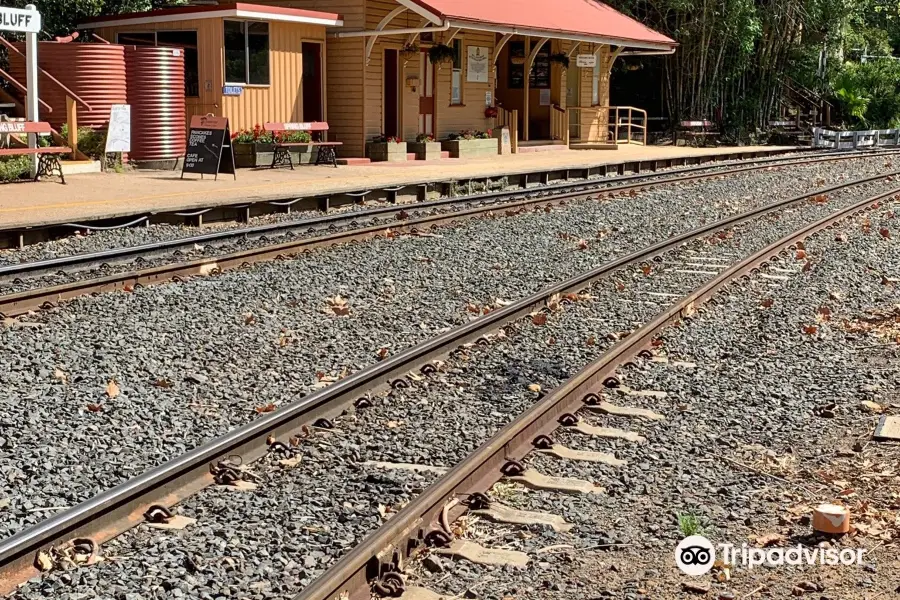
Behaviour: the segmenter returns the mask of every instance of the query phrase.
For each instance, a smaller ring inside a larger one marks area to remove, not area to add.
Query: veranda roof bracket
[[[509,33],[504,35],[496,46],[493,55],[492,60],[492,64],[496,64],[497,61],[502,50],[507,43],[513,36],[515,34]]]
[[[580,41],[576,41],[570,50],[568,54],[568,58],[571,59],[574,55],[576,51],[579,47],[581,43]]]

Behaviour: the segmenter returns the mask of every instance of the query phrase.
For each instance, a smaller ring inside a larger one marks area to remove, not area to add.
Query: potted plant
[[[492,156],[498,155],[499,151],[499,142],[497,138],[492,137],[492,130],[485,131],[468,130],[464,130],[457,133],[450,134],[449,139],[441,143],[443,151],[449,151],[451,158],[468,158]]]
[[[440,159],[442,150],[440,142],[436,142],[434,136],[430,134],[419,134],[416,138],[415,143],[408,143],[409,152],[415,153],[417,160],[435,160]]]
[[[448,62],[452,62],[455,56],[455,52],[452,47],[445,44],[438,44],[431,47],[428,51],[429,57],[432,63],[436,65]]]
[[[232,134],[232,145],[234,150],[235,166],[241,168],[269,167],[272,163],[276,143],[311,144],[307,146],[295,146],[290,148],[293,162],[297,164],[307,164],[315,162],[317,148],[311,145],[312,138],[309,132],[303,131],[290,131],[280,132],[274,135],[257,124],[252,130],[242,129]]]
[[[497,118],[499,113],[497,106],[489,106],[485,108],[484,115],[487,119]]]
[[[367,157],[374,162],[405,162],[407,159],[407,144],[398,137],[382,134],[377,136],[370,142],[366,144],[366,149]]]
[[[566,53],[554,53],[549,56],[549,61],[552,63],[556,63],[560,65],[565,69],[568,69],[570,63],[570,59]]]

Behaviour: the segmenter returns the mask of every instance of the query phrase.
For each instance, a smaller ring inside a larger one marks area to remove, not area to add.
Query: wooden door
[[[425,134],[434,135],[434,122],[435,108],[434,85],[435,80],[434,75],[435,71],[434,66],[431,61],[427,50],[423,50],[420,54],[419,77],[420,75],[419,97],[418,133]]]
[[[384,124],[383,132],[387,136],[393,136],[400,137],[400,91],[399,68],[399,51],[395,49],[385,49],[384,60]]]
[[[303,103],[302,110],[302,121],[307,122],[324,121],[324,106],[322,56],[322,43],[302,42],[302,99]]]

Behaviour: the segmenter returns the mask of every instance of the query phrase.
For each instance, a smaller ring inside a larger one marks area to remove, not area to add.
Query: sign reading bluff
[[[42,26],[40,13],[34,10],[29,10],[5,7],[0,6],[0,30],[31,33],[37,33],[41,31]]]

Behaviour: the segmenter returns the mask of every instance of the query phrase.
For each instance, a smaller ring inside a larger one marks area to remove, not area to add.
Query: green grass
[[[701,517],[691,514],[679,514],[677,517],[679,532],[685,537],[697,535],[703,535],[706,531],[706,527]]]

